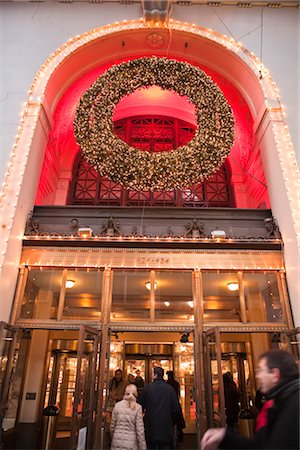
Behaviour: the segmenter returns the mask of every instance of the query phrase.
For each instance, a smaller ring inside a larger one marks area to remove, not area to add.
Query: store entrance
[[[181,342],[182,332],[127,332],[117,333],[117,339],[113,335],[110,347],[109,377],[112,378],[115,370],[120,368],[123,372],[124,379],[128,379],[128,375],[136,376],[136,372],[139,371],[146,385],[153,381],[153,368],[158,366],[163,368],[165,374],[164,379],[167,380],[167,371],[173,370],[175,379],[180,383],[180,401],[186,424],[185,434],[196,434],[196,406],[194,362],[194,350],[193,335],[191,332],[187,342]]]
[[[153,371],[154,367],[163,367],[165,374],[170,370],[173,370],[173,344],[125,344],[125,372],[127,376],[131,373],[134,377],[139,369],[142,378],[144,379],[145,383],[151,382],[153,378]]]
[[[44,411],[50,406],[57,406],[58,414],[51,432],[47,431],[47,436],[44,437],[42,445],[57,449],[73,448],[78,441],[79,437],[84,440],[86,447],[90,448],[95,438],[96,394],[96,382],[98,366],[97,361],[97,356],[99,340],[99,334],[97,330],[82,326],[80,329],[78,339],[50,339],[49,361],[44,401]],[[49,429],[47,417],[43,417],[43,434]]]

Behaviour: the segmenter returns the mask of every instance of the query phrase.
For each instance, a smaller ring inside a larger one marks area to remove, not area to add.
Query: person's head
[[[288,381],[299,377],[299,369],[293,356],[285,350],[273,349],[262,354],[259,359],[256,371],[256,378],[258,382],[259,388],[263,394],[267,393],[280,382],[284,381]]]
[[[140,375],[140,370],[136,370],[136,376],[139,377]]]
[[[124,393],[123,399],[128,401],[128,405],[131,409],[135,409],[136,407],[136,400],[138,395],[137,391],[137,387],[133,384],[130,384],[126,386]]]
[[[174,379],[174,372],[172,370],[168,370],[170,371],[167,371],[168,380]]]
[[[116,379],[118,382],[122,380],[122,370],[118,369],[116,370],[114,375]]]
[[[154,367],[154,379],[163,379],[164,373],[164,369],[160,367]]]
[[[134,375],[130,373],[129,375],[128,373],[128,382],[132,384],[133,382],[134,384],[135,379]]]

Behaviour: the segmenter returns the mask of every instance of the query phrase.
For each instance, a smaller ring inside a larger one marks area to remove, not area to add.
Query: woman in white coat
[[[146,446],[142,410],[141,406],[136,402],[137,394],[137,387],[133,384],[129,384],[126,389],[122,400],[116,404],[112,412],[111,424],[110,428],[112,439],[111,450],[146,450]]]

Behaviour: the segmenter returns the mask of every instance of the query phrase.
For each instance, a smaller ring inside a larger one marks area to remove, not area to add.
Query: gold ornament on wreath
[[[74,122],[75,135],[84,157],[102,176],[106,176],[114,182],[134,190],[143,191],[184,189],[196,183],[202,182],[216,172],[230,152],[234,139],[234,120],[232,111],[222,92],[202,70],[188,63],[165,58],[151,57],[144,57],[113,66],[97,79],[81,98]],[[113,113],[116,106],[122,98],[141,88],[147,88],[151,86],[158,86],[165,90],[173,91],[181,96],[186,96],[195,107],[197,126],[193,139],[188,143],[168,152],[150,153],[128,145],[114,133]]]

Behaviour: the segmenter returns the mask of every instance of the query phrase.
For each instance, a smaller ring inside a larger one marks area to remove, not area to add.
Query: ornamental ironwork
[[[222,92],[206,73],[191,64],[164,58],[151,57],[137,59],[113,66],[97,79],[95,83],[86,91],[80,101],[74,122],[74,127],[76,139],[86,160],[103,176],[130,189],[139,191],[168,190],[183,189],[196,183],[202,182],[216,172],[228,155],[232,147],[234,139],[234,120],[232,111]],[[152,86],[158,86],[165,90],[169,90],[187,98],[195,106],[197,127],[193,139],[188,143],[174,150],[152,153],[130,146],[117,136],[114,131],[113,117],[114,109],[122,98],[141,88],[146,88]]]

